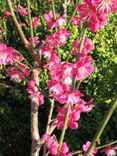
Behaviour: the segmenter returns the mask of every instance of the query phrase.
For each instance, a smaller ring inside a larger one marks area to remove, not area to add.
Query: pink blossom
[[[94,70],[94,68],[92,64],[90,63],[92,63],[92,59],[91,56],[87,56],[83,57],[79,57],[81,58],[75,63],[74,70],[75,68],[74,73],[75,74],[76,72],[76,79],[78,80],[82,80],[86,78],[91,76],[91,75]]]
[[[8,17],[11,16],[11,12],[10,12],[6,10],[3,14],[4,17]]]
[[[11,78],[12,81],[17,82],[21,82],[24,78],[24,74],[21,72],[20,72],[14,68],[10,68],[12,69],[8,69],[6,72]]]
[[[56,156],[58,153],[58,142],[54,136],[49,136],[48,134],[44,134],[46,135],[43,135],[43,137],[45,141],[45,143],[49,152],[52,156]]]
[[[78,10],[80,13],[80,18],[83,19],[87,19],[93,15],[94,14],[96,14],[97,10],[96,11],[96,6],[94,5],[92,1],[88,0],[84,0],[84,2],[78,5]]]
[[[40,21],[41,20],[37,17],[36,17],[32,19],[32,24],[33,28],[37,27]]]
[[[60,44],[62,46],[64,46],[67,42],[67,40],[70,34],[70,32],[64,29],[62,29],[58,31],[53,34],[52,36],[48,35],[46,37],[46,45],[48,45],[53,48],[55,48]]]
[[[37,44],[41,41],[39,41],[39,37],[37,36],[36,36],[34,38],[34,44],[37,45],[39,45]],[[30,37],[28,41],[30,46],[32,45],[31,39]]]
[[[22,64],[17,64],[17,66],[21,72],[22,72],[25,77],[29,76],[30,75],[30,71],[26,65]]]
[[[81,51],[82,55],[87,55],[90,51],[94,50],[95,47],[94,44],[93,44],[91,39],[89,38],[85,38],[82,52]]]
[[[73,111],[71,106],[70,111],[69,118],[67,126],[67,128],[70,127],[72,129],[77,129],[78,127],[78,123],[77,122],[80,118],[80,112],[76,112],[74,109]],[[52,124],[57,125],[57,126],[61,131],[63,128],[64,123],[67,110],[67,108],[65,107],[58,107],[57,110],[58,112],[57,117],[57,121],[54,123]]]
[[[90,147],[91,143],[90,141],[87,141],[86,144],[83,145],[83,151],[86,152],[87,152],[88,148]],[[94,156],[97,152],[97,148],[95,146],[90,154],[90,156]]]
[[[0,46],[0,65],[4,64],[2,65],[8,65],[13,63],[14,55],[13,56],[14,50],[12,47],[7,47],[7,45],[3,43],[1,43]]]
[[[13,68],[7,70],[7,74],[10,76],[12,81],[16,82],[20,82],[25,79],[25,77],[29,76],[30,74],[30,72],[27,66],[23,64],[17,64],[17,69]]]
[[[78,48],[80,44],[80,40],[78,39],[73,42],[73,46],[74,48]]]
[[[106,13],[110,13],[114,11],[117,11],[117,5],[116,0],[92,0],[92,1],[98,9],[101,14]]]
[[[100,27],[103,26],[107,25],[107,22],[105,14],[100,14],[100,12],[98,10],[97,6],[96,6],[94,1],[86,0],[84,2],[84,3],[78,5],[78,10],[80,13],[80,18],[84,20],[87,20],[89,22],[89,26],[92,32],[97,32]]]
[[[42,93],[38,91],[37,87],[36,86],[36,82],[34,80],[30,80],[28,83],[28,87],[27,90],[29,94],[29,97],[31,100],[33,102],[40,106],[40,105],[44,104],[44,97]]]
[[[58,43],[59,44],[63,46],[67,43],[67,40],[70,34],[70,32],[64,29],[59,30],[58,32],[54,33],[54,37],[55,39]]]
[[[56,21],[54,18],[52,9],[51,11],[50,9],[49,13],[45,13],[44,16],[45,19],[49,28],[52,28],[60,26],[65,26],[66,25],[66,21],[63,16],[56,16]]]
[[[26,23],[19,23],[21,27],[26,27]]]
[[[74,16],[72,20],[72,25],[75,26],[80,27],[81,25],[80,20],[78,16]]]
[[[102,15],[97,15],[95,14],[90,17],[89,26],[92,32],[97,32],[101,26],[103,26],[107,25],[107,21],[105,15],[104,14]]]
[[[112,146],[114,147],[108,147],[105,149],[100,152],[104,152],[107,156],[116,156],[116,154],[117,146]]]
[[[19,14],[24,17],[28,15],[28,13],[27,8],[25,8],[20,5],[18,5]]]

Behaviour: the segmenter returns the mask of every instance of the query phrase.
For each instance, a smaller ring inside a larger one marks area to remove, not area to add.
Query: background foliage
[[[108,17],[109,24],[105,28],[101,28],[99,32],[95,33],[88,32],[88,36],[91,37],[96,47],[92,54],[94,61],[95,71],[93,75],[90,79],[86,79],[80,86],[81,91],[86,94],[87,99],[94,98],[95,102],[95,107],[93,111],[87,115],[83,115],[79,123],[79,129],[75,131],[68,130],[66,134],[66,139],[71,149],[75,150],[80,148],[82,144],[93,137],[100,123],[112,100],[111,100],[117,91],[117,32],[116,28],[117,24],[117,14],[113,14]],[[5,74],[5,67],[0,67],[0,126],[1,124],[0,131],[0,156],[28,156],[30,152],[30,146],[31,142],[30,135],[30,101],[28,100],[24,81],[21,85],[11,82]],[[3,33],[0,37],[0,42],[4,42],[20,51],[23,55],[27,57],[29,62],[31,62],[30,56],[23,46],[10,17],[8,20],[3,18],[3,13],[7,8],[5,0],[0,0],[0,27],[3,31]],[[41,1],[32,0],[33,2],[31,7],[33,16],[39,16],[41,20],[41,23],[37,29],[35,29],[35,35],[39,36],[40,39],[44,39],[44,35],[47,33],[50,33],[50,31],[46,26],[46,24],[43,18],[43,13],[48,12],[52,5],[46,3],[48,1],[39,0]],[[117,116],[117,109],[112,117],[101,138],[101,144],[107,143],[117,139],[117,126],[116,122]],[[72,36],[70,37],[68,45],[63,48],[65,49],[60,49],[63,61],[66,58],[71,48],[71,45],[74,39],[78,38],[79,32],[76,27],[68,27],[72,32]],[[48,108],[48,102],[46,99],[46,110],[45,106],[41,106],[40,111],[40,115],[41,121],[39,122],[43,134],[45,128],[44,127],[46,124]],[[62,0],[56,0],[56,9],[61,15],[62,11]],[[46,70],[41,75],[42,88],[45,89],[45,82],[47,78]],[[73,9],[74,1],[71,1],[68,9],[70,15]],[[26,4],[23,0],[17,1],[14,0],[14,7],[16,2],[20,2],[21,5],[26,6]],[[27,27],[24,30],[29,38],[29,31]],[[22,21],[26,23],[27,19],[20,19]],[[72,56],[70,59],[73,60]]]

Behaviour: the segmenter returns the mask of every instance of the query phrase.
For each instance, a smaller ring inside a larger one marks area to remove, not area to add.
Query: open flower
[[[100,152],[103,152],[104,153],[108,156],[116,156],[117,146],[112,146],[114,147],[108,147],[105,149]]]
[[[83,151],[86,152],[87,152],[88,148],[90,147],[91,143],[90,141],[87,141],[86,144],[83,145]],[[97,152],[97,148],[95,146],[90,154],[90,156],[94,156]]]

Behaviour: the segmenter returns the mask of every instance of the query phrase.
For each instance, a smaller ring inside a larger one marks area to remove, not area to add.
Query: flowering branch
[[[96,134],[93,139],[91,144],[85,155],[85,156],[89,156],[89,155],[92,151],[95,146],[96,142],[100,137],[102,133],[103,132],[105,127],[106,127],[107,124],[115,109],[117,105],[117,97],[113,102],[105,115],[105,116],[102,122],[101,123],[99,128]]]
[[[15,25],[19,33],[20,37],[26,48],[28,48],[29,44],[28,45],[28,41],[25,36],[21,27],[18,22],[14,12],[13,9],[12,5],[11,0],[7,0],[8,5],[13,19]]]

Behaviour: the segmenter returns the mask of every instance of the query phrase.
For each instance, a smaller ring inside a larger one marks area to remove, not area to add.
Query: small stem
[[[77,56],[77,60],[78,60],[80,56],[79,55],[81,54],[83,47],[85,36],[86,36],[87,28],[84,27],[84,29],[83,27],[81,33],[80,38],[80,42],[79,51]]]
[[[19,24],[14,12],[12,5],[11,0],[7,0],[7,1],[10,11],[11,12],[14,23],[19,33],[20,37],[26,48],[29,47],[28,41],[25,36],[21,27]]]
[[[54,99],[50,99],[51,104],[49,113],[47,125],[46,130],[46,134],[48,134],[50,126],[51,121],[54,108]],[[43,154],[43,156],[47,155],[46,154],[46,145],[44,145]]]
[[[54,20],[56,20],[56,16],[55,5],[54,0],[52,0],[52,7]],[[58,44],[57,51],[58,55],[61,60],[61,57],[59,51],[59,46]],[[55,31],[57,32],[57,27],[55,27]]]
[[[107,124],[115,109],[117,105],[117,97],[113,102],[105,115],[104,119],[103,119],[97,132],[92,141],[92,143],[89,148],[85,155],[85,156],[89,156],[95,146],[96,142],[100,137],[102,133],[103,132],[105,127],[106,127]]]
[[[68,105],[67,108],[67,110],[66,114],[63,128],[60,138],[59,144],[59,148],[61,148],[63,140],[64,140],[65,133],[66,131],[69,118],[70,109],[70,105]]]
[[[52,8],[53,12],[54,20],[56,20],[56,16],[55,7],[54,0],[52,0]]]
[[[79,89],[80,86],[82,81],[79,81],[76,87],[76,89]]]
[[[32,48],[35,48],[34,37],[33,29],[32,24],[31,14],[30,5],[30,0],[27,0],[28,14],[29,19],[30,31],[31,38]]]
[[[81,154],[84,152],[80,150],[77,151],[73,152],[72,155]]]
[[[105,145],[104,145],[97,147],[98,150],[104,148],[105,148],[112,145],[117,143],[117,139],[116,141],[114,141]]]
[[[66,30],[68,28],[71,22],[73,17],[76,13],[77,11],[77,7],[79,3],[79,0],[77,0],[77,1],[72,14],[66,26]]]

